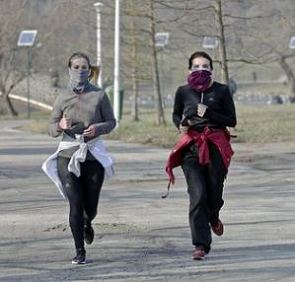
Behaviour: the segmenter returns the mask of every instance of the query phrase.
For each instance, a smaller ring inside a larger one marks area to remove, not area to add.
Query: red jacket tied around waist
[[[225,129],[211,129],[207,127],[200,133],[193,130],[189,130],[186,134],[182,134],[179,140],[172,150],[169,156],[166,166],[166,171],[169,177],[169,183],[168,190],[171,182],[173,185],[175,181],[175,177],[173,173],[173,168],[181,165],[182,159],[182,150],[189,145],[193,143],[198,147],[199,161],[200,165],[205,165],[209,163],[210,159],[208,144],[208,141],[214,144],[218,149],[220,153],[224,164],[227,170],[230,164],[231,158],[234,153],[231,146],[230,141],[230,136],[229,132]]]

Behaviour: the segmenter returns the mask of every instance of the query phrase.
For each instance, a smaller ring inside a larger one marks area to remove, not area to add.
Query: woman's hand
[[[70,128],[71,128],[72,124],[72,119],[70,118],[66,118],[68,117],[63,116],[59,122],[59,126],[62,130],[66,130]]]
[[[88,138],[92,138],[96,136],[96,127],[94,125],[90,125],[88,128],[83,131],[83,136]]]
[[[180,125],[179,128],[180,133],[182,134],[186,134],[188,132],[189,128],[189,126],[186,126]]]

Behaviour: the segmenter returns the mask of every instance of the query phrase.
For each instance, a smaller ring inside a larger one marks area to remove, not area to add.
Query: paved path
[[[191,260],[191,244],[187,218],[188,200],[184,181],[181,171],[177,169],[177,181],[168,198],[164,200],[160,198],[166,187],[168,181],[162,170],[169,151],[160,148],[134,144],[126,144],[116,141],[106,141],[107,145],[116,162],[116,176],[105,183],[101,197],[98,216],[95,221],[96,236],[93,245],[87,248],[87,253],[91,263],[84,266],[72,266],[70,262],[73,255],[73,244],[67,221],[68,206],[66,202],[59,196],[58,191],[42,172],[40,166],[47,156],[55,150],[58,141],[44,135],[30,134],[11,129],[17,124],[13,121],[1,121],[0,126],[0,281],[135,281],[167,281],[171,282],[188,281],[295,281],[295,195],[294,191],[295,143],[252,145],[234,144],[236,154],[229,173],[225,191],[225,205],[220,215],[225,223],[225,234],[221,238],[213,237],[212,251],[206,260],[199,262]]]

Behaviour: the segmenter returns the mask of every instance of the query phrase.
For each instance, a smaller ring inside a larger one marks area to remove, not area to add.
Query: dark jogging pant
[[[90,224],[97,214],[97,208],[101,189],[104,179],[104,168],[97,160],[86,160],[80,167],[81,173],[80,177],[77,177],[67,169],[70,158],[58,157],[57,161],[58,169],[58,173],[60,178],[69,202],[70,211],[69,216],[69,222],[76,248],[84,248],[84,227],[86,223]]]
[[[221,155],[215,145],[209,143],[210,163],[206,165],[200,165],[198,161],[198,152],[195,145],[190,146],[184,153],[183,157],[182,168],[186,179],[190,205],[189,208],[189,221],[191,232],[193,246],[203,246],[206,252],[209,252],[212,239],[211,234],[210,223],[212,224],[217,223],[219,215],[219,211],[223,205],[224,202],[222,198],[224,181],[227,173],[227,170],[224,165]]]

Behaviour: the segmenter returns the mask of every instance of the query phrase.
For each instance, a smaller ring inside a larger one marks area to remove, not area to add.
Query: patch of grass
[[[27,124],[22,126],[20,129],[27,131],[36,133],[47,134],[48,132],[48,123],[50,115],[51,114],[47,112],[36,111],[38,112],[32,112],[31,117],[31,122]],[[21,115],[17,118],[20,119],[27,119],[27,116],[25,115]]]
[[[254,106],[237,106],[237,111],[238,123],[234,131],[238,136],[237,141],[242,142],[256,142],[261,143],[270,142],[291,141],[295,141],[295,121],[294,123],[295,105],[293,104],[286,104],[284,105],[276,105]]]
[[[261,143],[272,142],[295,141],[295,104],[287,104],[285,105],[246,106],[238,105],[236,106],[238,122],[236,128],[232,130],[232,134],[239,136],[232,141],[234,142],[244,142]],[[130,115],[125,114],[120,122],[119,127],[110,134],[104,137],[108,139],[122,140],[126,142],[131,142],[147,144],[152,144],[169,148],[175,144],[179,135],[171,120],[171,109],[166,111],[165,118],[166,116],[167,125],[156,126],[155,122],[156,118],[154,112],[150,110],[140,113],[140,121],[137,122],[131,121]],[[47,133],[49,113],[32,113],[32,122],[21,129],[31,132]],[[21,116],[17,118],[27,118]]]
[[[118,128],[109,134],[106,138],[113,139],[118,139],[123,140],[127,142],[131,142],[147,144],[152,144],[161,146],[165,147],[169,147],[174,143],[178,136],[178,133],[176,129],[169,120],[166,125],[156,126],[155,121],[155,115],[145,114],[140,116],[141,120],[137,122],[131,121],[129,117],[125,117],[121,120]]]
[[[21,129],[27,131],[35,133],[47,134],[48,132],[48,119],[40,119],[38,120],[32,120],[30,123],[23,126],[22,127]]]
[[[284,105],[247,106],[238,105],[236,107],[238,123],[236,127],[230,131],[233,135],[237,135],[237,138],[232,139],[233,142],[244,142],[261,143],[272,142],[295,141],[295,104],[286,104]],[[158,145],[165,147],[170,147],[174,145],[178,137],[178,133],[171,121],[171,111],[166,113],[167,126],[155,126],[155,115],[151,113],[147,114],[143,114],[139,117],[142,119],[138,122],[130,121],[129,117],[125,116],[120,123],[119,127],[108,136],[108,138],[119,139],[129,142],[133,142],[148,143]]]
[[[32,111],[31,114],[31,119],[30,117],[31,122],[27,124],[22,126],[20,129],[31,132],[40,133],[47,133],[48,131],[48,122],[50,114],[51,113],[39,111]],[[0,115],[0,120],[28,120],[28,118],[27,113],[22,113],[15,117],[11,115]]]

